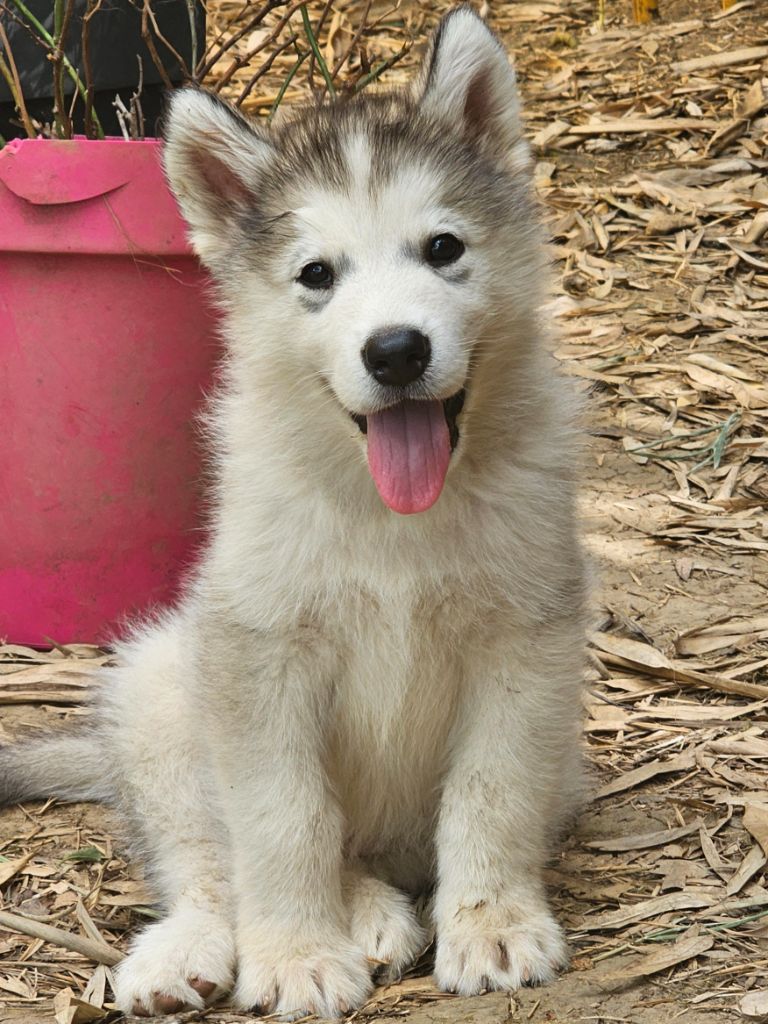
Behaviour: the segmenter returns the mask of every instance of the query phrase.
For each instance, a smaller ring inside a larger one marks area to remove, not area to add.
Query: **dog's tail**
[[[54,797],[67,802],[103,801],[109,799],[111,788],[109,761],[100,736],[92,727],[86,727],[72,731],[38,737],[0,748],[0,806],[31,800]]]

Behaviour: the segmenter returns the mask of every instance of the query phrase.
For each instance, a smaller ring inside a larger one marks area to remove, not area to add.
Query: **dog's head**
[[[498,325],[527,321],[538,302],[541,268],[529,195],[529,156],[522,137],[515,76],[502,46],[469,7],[459,7],[443,19],[434,36],[423,71],[409,92],[358,97],[304,110],[272,129],[250,122],[208,93],[187,89],[173,95],[167,129],[166,171],[190,228],[193,245],[218,282],[243,371],[263,380],[275,375],[332,392],[342,422],[356,421],[378,491],[389,507],[404,513],[426,510],[437,500],[461,432],[461,410],[481,348],[504,336]]]

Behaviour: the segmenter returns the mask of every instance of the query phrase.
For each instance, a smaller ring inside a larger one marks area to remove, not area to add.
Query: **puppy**
[[[199,257],[212,274],[224,319],[226,358],[207,422],[216,470],[209,543],[178,607],[141,627],[118,649],[118,666],[104,672],[93,726],[0,753],[0,782],[5,802],[44,796],[115,802],[129,823],[167,916],[141,932],[117,972],[118,1006],[139,1015],[199,1008],[233,989],[236,1005],[293,1018],[310,1012],[333,1018],[365,1003],[377,964],[401,972],[426,945],[412,898],[433,887],[437,984],[465,995],[549,981],[566,958],[562,933],[547,904],[542,874],[553,834],[579,790],[584,573],[574,514],[575,407],[546,350],[541,308],[547,278],[513,71],[499,42],[469,7],[459,7],[442,20],[418,80],[406,91],[362,95],[301,110],[273,129],[250,122],[205,91],[179,90],[170,108],[164,163]]]

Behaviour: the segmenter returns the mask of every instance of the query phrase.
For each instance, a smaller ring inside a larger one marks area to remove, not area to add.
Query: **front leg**
[[[549,982],[567,957],[563,935],[548,906],[542,877],[551,838],[568,803],[574,804],[580,767],[578,728],[581,710],[580,693],[582,634],[577,624],[563,623],[553,627],[505,631],[467,667],[451,761],[442,796],[438,833],[438,885],[435,907],[437,931],[436,979],[441,988],[470,996],[486,989],[514,990],[522,984]]]
[[[210,667],[210,683],[205,697],[211,708],[208,745],[231,842],[238,970],[235,1000],[240,1007],[292,1018],[312,1013],[333,1018],[363,1003],[371,989],[370,966],[350,937],[341,884],[343,821],[325,772],[325,738],[336,660],[333,647],[307,630],[281,637],[218,628]],[[234,667],[221,672],[227,662]]]

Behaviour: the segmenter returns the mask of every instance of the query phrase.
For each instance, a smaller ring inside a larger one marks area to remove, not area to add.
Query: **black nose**
[[[430,360],[431,350],[429,338],[417,330],[406,328],[383,331],[372,336],[366,343],[362,351],[363,361],[369,373],[381,384],[393,386],[404,386],[413,382],[425,372]]]

